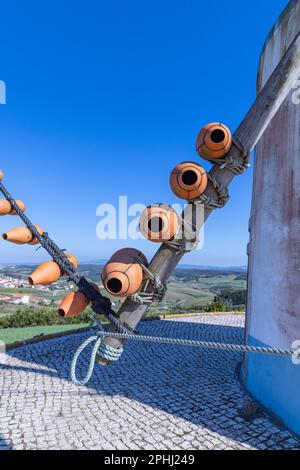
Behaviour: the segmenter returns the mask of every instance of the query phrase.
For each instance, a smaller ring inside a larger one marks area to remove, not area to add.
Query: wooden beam
[[[234,134],[235,139],[241,141],[247,150],[252,150],[270,123],[291,89],[294,83],[300,77],[300,35],[298,35],[293,43],[287,51],[281,61],[261,92],[238,128]],[[173,271],[183,256],[183,253],[178,253],[172,248],[166,244],[162,244],[158,251],[150,263],[149,269],[160,276],[162,282],[166,282]],[[148,305],[139,305],[128,298],[121,307],[118,313],[119,320],[130,328],[135,329],[138,324],[148,309]],[[229,186],[235,176],[231,171],[218,165],[214,165],[209,173],[221,185],[226,188]],[[234,145],[228,155],[237,162],[243,164],[243,156],[241,151]],[[105,343],[113,347],[121,347],[122,341],[112,338],[104,338]],[[210,183],[205,193],[209,197],[216,199],[217,195],[213,185]],[[190,213],[194,210],[192,204],[188,204],[183,215],[188,220]],[[205,207],[204,216],[204,223],[214,210]],[[98,355],[98,361],[105,365],[111,363]],[[116,330],[112,325],[109,329]]]

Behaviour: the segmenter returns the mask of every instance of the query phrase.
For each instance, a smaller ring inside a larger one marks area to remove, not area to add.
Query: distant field
[[[214,301],[215,296],[221,289],[247,289],[246,276],[242,273],[225,273],[215,271],[202,274],[202,272],[180,270],[180,272],[176,271],[168,283],[168,290],[164,301],[162,304],[151,307],[156,310],[160,310],[168,308],[174,308],[178,307],[189,310],[189,309],[206,305]]]
[[[53,296],[53,291],[40,291],[35,289],[29,288],[23,287],[25,288],[19,287],[21,288],[0,288],[0,294],[8,295],[11,294],[16,294],[33,295],[39,297],[46,297],[52,298]]]
[[[167,284],[168,288],[166,296],[162,303],[153,305],[150,309],[150,313],[156,312],[161,314],[169,310],[176,311],[189,311],[189,309],[197,309],[213,302],[216,295],[223,289],[246,289],[247,274],[245,270],[241,269],[220,269],[198,268],[190,267],[192,268],[178,268],[173,274]],[[10,294],[17,293],[30,294],[45,299],[55,301],[62,298],[66,292],[62,290],[41,291],[23,288],[18,289],[0,289],[0,294]],[[103,267],[99,264],[88,264],[79,266],[78,271],[89,279],[95,281],[100,285],[100,274]],[[0,273],[14,277],[26,277],[35,267],[23,265],[21,266],[1,267]],[[0,303],[0,316],[14,313],[22,307],[18,305],[7,307]],[[117,310],[123,301],[107,294],[105,290],[101,288],[101,293],[111,298],[114,303],[114,308]],[[66,279],[61,278],[59,284],[62,288],[66,283]]]
[[[66,331],[75,330],[79,328],[87,327],[89,325],[84,323],[77,325],[62,325],[44,326],[38,327],[16,328],[0,329],[0,340],[7,344],[32,338],[36,336],[43,335],[41,334],[47,335]]]

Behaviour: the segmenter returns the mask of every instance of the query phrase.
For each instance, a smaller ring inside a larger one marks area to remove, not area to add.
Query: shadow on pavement
[[[22,360],[22,366],[2,365],[2,374],[24,371],[28,372],[30,387],[36,386],[36,376],[51,376],[54,381],[53,392],[72,394],[74,400],[80,400],[80,396],[87,393],[96,395],[125,397],[166,413],[166,418],[174,416],[241,443],[249,442],[254,429],[264,428],[266,422],[270,427],[270,423],[265,417],[257,418],[254,423],[239,417],[239,410],[247,396],[242,390],[236,377],[236,369],[242,359],[242,353],[217,351],[188,347],[149,344],[136,342],[127,342],[121,360],[107,368],[97,364],[90,383],[85,387],[77,387],[70,382],[70,366],[73,355],[78,346],[88,337],[89,332],[55,339],[24,347],[10,352],[10,356]],[[243,343],[243,328],[199,323],[170,321],[149,321],[140,325],[139,332],[143,334],[234,343]],[[84,353],[80,362],[81,374],[85,375],[90,354],[89,350]],[[22,383],[17,389],[22,393]],[[28,387],[24,386],[24,392],[28,393]]]

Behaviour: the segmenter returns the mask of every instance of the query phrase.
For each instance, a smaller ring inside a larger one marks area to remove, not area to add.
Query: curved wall
[[[275,346],[290,349],[294,341],[300,340],[300,92],[292,90],[257,146],[255,152],[253,197],[250,224],[249,265],[249,277],[246,340],[249,344]],[[290,359],[273,356],[247,355],[243,367],[243,379],[250,392],[266,407],[277,416],[296,433],[300,434],[300,365],[296,366]],[[258,77],[258,93],[263,87],[285,52],[300,30],[300,0],[291,1],[271,32],[262,53]]]

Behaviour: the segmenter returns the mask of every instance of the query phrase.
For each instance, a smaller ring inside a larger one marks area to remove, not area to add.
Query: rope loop
[[[91,318],[94,324],[98,329],[97,334],[89,337],[79,346],[74,355],[72,360],[70,373],[72,382],[76,385],[83,386],[87,384],[90,380],[92,376],[95,366],[96,358],[97,354],[112,362],[116,362],[121,356],[123,352],[123,347],[119,348],[115,348],[110,346],[106,344],[103,340],[107,333],[105,331],[102,326],[99,322],[95,322],[95,318],[91,314]],[[87,372],[83,379],[79,380],[77,377],[76,372],[77,367],[79,358],[83,352],[91,343],[94,343],[90,358]],[[128,334],[127,332],[122,334]]]
[[[82,386],[87,384],[91,378],[94,370],[96,357],[98,351],[101,343],[103,339],[97,335],[96,336],[92,336],[86,339],[79,347],[75,353],[71,365],[71,377],[72,381],[75,385]],[[83,351],[93,342],[95,343],[93,347],[91,355],[87,372],[84,378],[80,380],[77,378],[76,371],[78,360]]]

